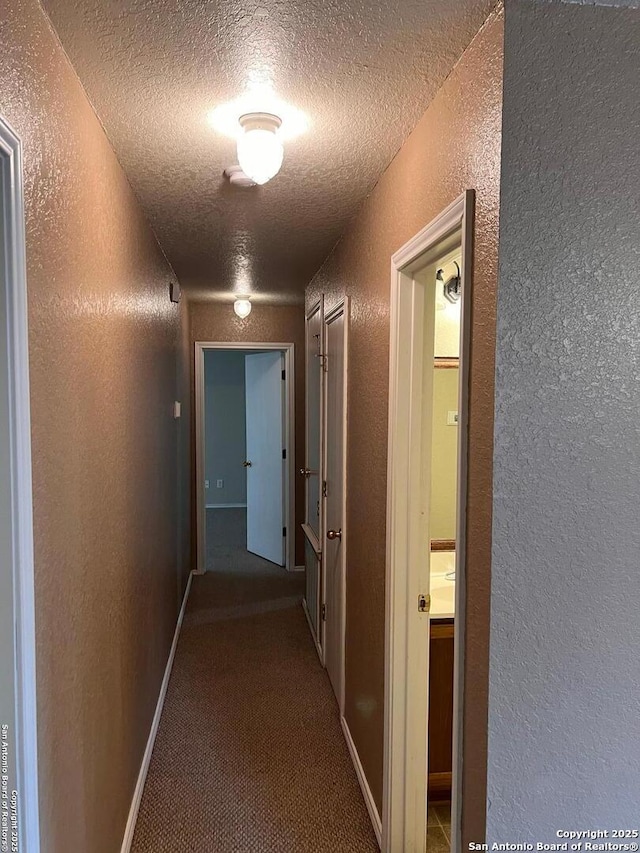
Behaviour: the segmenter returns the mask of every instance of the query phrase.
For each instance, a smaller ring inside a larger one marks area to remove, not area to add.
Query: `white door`
[[[344,664],[345,554],[345,495],[346,391],[346,341],[345,306],[344,302],[326,317],[325,335],[326,370],[325,377],[325,500],[324,506],[325,536],[324,560],[325,576],[325,665],[341,710],[343,710]]]
[[[284,354],[276,351],[247,355],[245,361],[246,401],[247,534],[247,550],[279,565],[285,565],[286,530],[284,490],[285,474],[283,417],[284,413]]]
[[[323,376],[322,372],[323,328],[323,297],[305,318],[306,356],[306,439],[305,466],[300,473],[304,479],[305,497],[305,522],[303,526],[305,537],[305,560],[306,578],[305,605],[311,629],[321,660],[323,660],[323,625],[321,616],[322,588],[321,488],[322,446]]]

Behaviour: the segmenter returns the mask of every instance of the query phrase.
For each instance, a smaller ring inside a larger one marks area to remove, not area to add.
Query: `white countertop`
[[[430,592],[431,598],[430,619],[452,619],[455,615],[455,581],[447,578],[447,573],[455,571],[455,551],[432,551],[430,565]]]

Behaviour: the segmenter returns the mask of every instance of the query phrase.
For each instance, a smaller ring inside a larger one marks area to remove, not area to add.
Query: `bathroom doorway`
[[[473,192],[467,191],[392,257],[392,273],[387,543],[387,602],[384,784],[383,803],[383,853],[399,849],[428,851],[430,847],[460,849],[462,757],[462,653],[465,622],[464,603],[468,397],[469,312],[467,302],[470,280]]]
[[[200,343],[196,343],[196,440],[198,573],[234,565],[239,572],[253,568],[257,561],[294,570],[294,481],[293,477],[294,445],[293,413],[294,409],[293,344],[251,343]]]

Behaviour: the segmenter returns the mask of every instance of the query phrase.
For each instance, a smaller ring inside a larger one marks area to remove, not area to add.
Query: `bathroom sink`
[[[430,594],[431,598],[430,618],[454,618],[455,612],[455,551],[433,551],[431,556]]]

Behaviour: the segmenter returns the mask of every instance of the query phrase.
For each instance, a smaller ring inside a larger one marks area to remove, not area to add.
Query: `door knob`
[[[243,462],[243,467],[247,468],[252,466],[252,462],[247,460]]]
[[[338,531],[332,529],[328,530],[326,535],[328,540],[334,540],[336,539],[341,540],[342,536],[342,531],[340,528]]]
[[[300,475],[304,476],[304,477],[308,478],[313,475],[317,475],[319,473],[318,472],[311,469],[306,468],[302,468],[301,470],[300,468]]]

